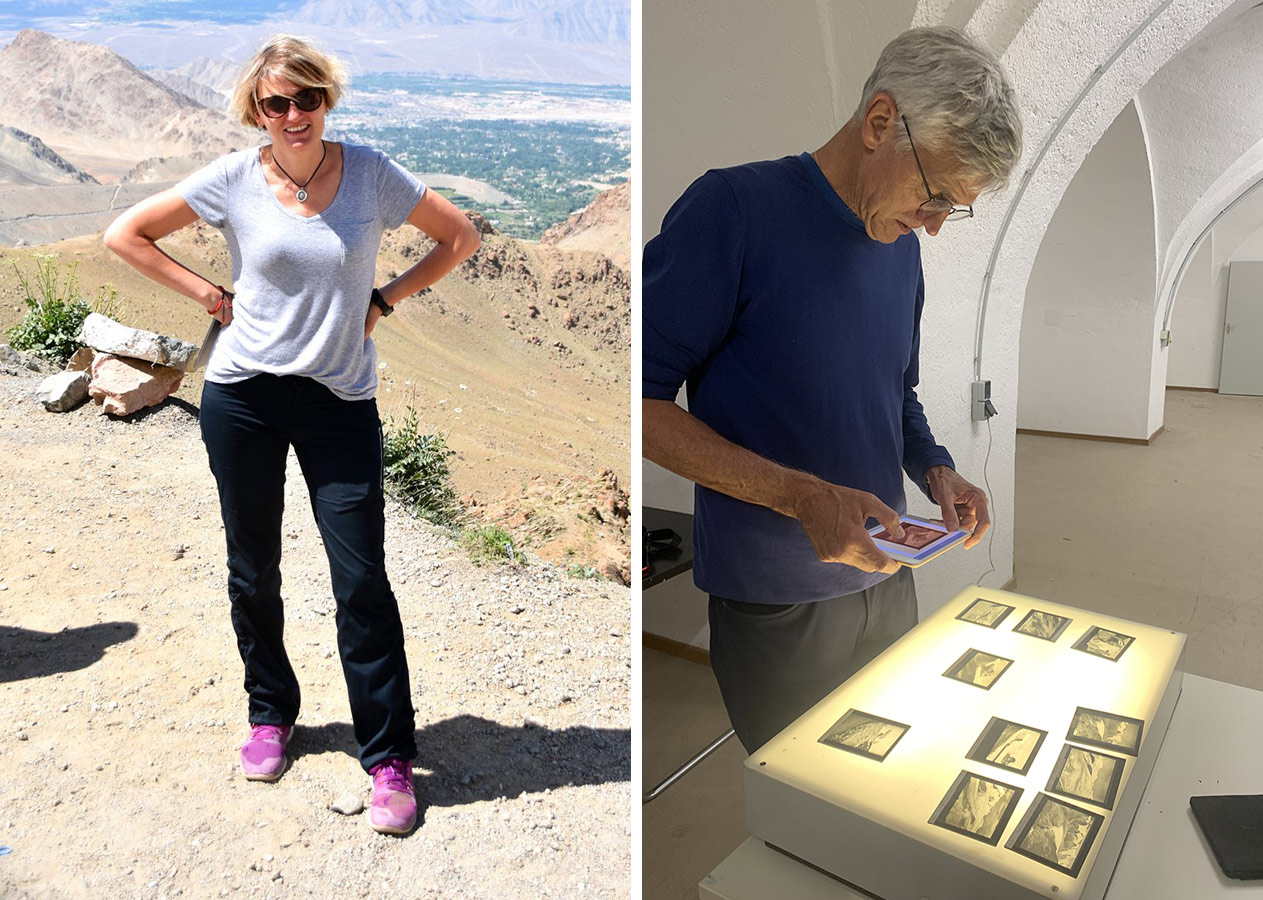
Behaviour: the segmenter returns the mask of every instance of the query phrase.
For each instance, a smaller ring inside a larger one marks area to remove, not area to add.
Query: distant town
[[[626,180],[630,164],[630,90],[626,86],[551,84],[421,75],[356,75],[347,96],[330,119],[330,128],[341,138],[377,146],[462,207],[484,214],[498,230],[519,238],[538,239],[545,229],[587,205],[598,192]]]

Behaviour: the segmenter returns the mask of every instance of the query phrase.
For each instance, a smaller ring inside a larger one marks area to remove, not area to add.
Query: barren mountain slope
[[[99,178],[121,176],[145,158],[185,156],[199,150],[220,153],[255,142],[255,136],[220,112],[201,107],[191,99],[155,81],[109,49],[92,43],[66,41],[28,28],[0,51],[0,122],[35,135],[77,167]]]
[[[207,87],[218,93],[226,99],[230,95],[244,65],[225,60],[200,57],[191,60],[178,67],[168,70],[172,74],[180,76]]]
[[[630,233],[631,211],[631,197],[630,182],[626,182],[597,195],[591,204],[545,232],[541,241],[565,250],[588,250],[603,254],[624,269],[630,271],[631,237]]]
[[[146,72],[148,76],[177,92],[183,94],[201,105],[211,109],[228,110],[230,103],[229,98],[203,83],[171,69],[154,69]]]
[[[152,157],[142,161],[120,179],[127,184],[153,184],[155,191],[177,182],[191,172],[201,168],[218,158],[219,154],[209,151],[196,151],[191,154],[175,157]]]
[[[95,179],[77,169],[48,147],[41,140],[18,129],[0,125],[0,185],[14,185],[19,186],[64,184],[95,183]]]
[[[488,235],[480,252],[435,288],[409,300],[374,333],[380,355],[378,403],[383,416],[401,418],[409,403],[417,410],[423,431],[441,431],[458,454],[452,464],[454,483],[479,520],[507,524],[521,545],[557,562],[578,564],[629,580],[630,537],[627,514],[631,456],[629,370],[630,298],[626,274],[602,256],[522,243],[500,235]],[[95,297],[97,286],[109,282],[117,288],[123,322],[200,343],[208,320],[197,305],[147,281],[105,250],[96,235],[37,248],[0,251],[0,330],[17,323],[24,312],[13,264],[29,269],[33,253],[56,252],[63,261],[77,261],[83,294]],[[217,231],[199,222],[163,241],[170,254],[219,283],[229,284],[231,267],[226,247]],[[379,262],[379,283],[415,262],[430,244],[418,231],[407,229],[386,236]],[[200,395],[200,375],[187,376],[178,396],[196,404]]]

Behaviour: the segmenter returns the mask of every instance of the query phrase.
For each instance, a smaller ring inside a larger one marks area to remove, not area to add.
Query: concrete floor
[[[1263,691],[1263,585],[1258,576],[1263,560],[1263,399],[1171,390],[1167,393],[1164,432],[1149,446],[1019,435],[1016,450],[1015,568],[1019,593],[1187,632],[1186,671]],[[734,738],[642,811],[643,897],[653,900],[697,900],[697,883],[746,838],[740,768],[745,754]],[[643,653],[643,785],[648,790],[729,726],[709,668],[646,648]]]

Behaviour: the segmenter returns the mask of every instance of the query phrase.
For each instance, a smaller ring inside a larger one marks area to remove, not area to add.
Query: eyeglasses
[[[923,214],[925,218],[933,218],[944,215],[944,221],[953,221],[971,217],[975,214],[971,206],[956,206],[946,199],[941,197],[935,197],[930,188],[912,140],[906,117],[900,116],[907,132],[910,146],[929,199],[921,204],[918,211]]]
[[[281,95],[273,95],[259,100],[258,104],[264,115],[270,118],[277,118],[287,115],[291,103],[303,112],[311,112],[317,109],[324,100],[325,95],[322,88],[307,88],[297,92],[293,97]]]

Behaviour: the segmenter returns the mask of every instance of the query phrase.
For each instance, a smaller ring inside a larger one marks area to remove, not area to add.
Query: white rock
[[[36,391],[36,399],[44,404],[46,411],[63,412],[72,410],[87,398],[90,379],[89,373],[82,371],[66,371],[44,378]]]
[[[342,795],[331,804],[329,808],[334,811],[344,815],[356,815],[362,812],[364,808],[364,804],[362,798],[355,794],[348,793]]]
[[[185,372],[196,353],[198,347],[186,341],[124,326],[98,313],[91,313],[84,321],[81,338],[84,343],[98,351],[147,361],[171,367]]]

